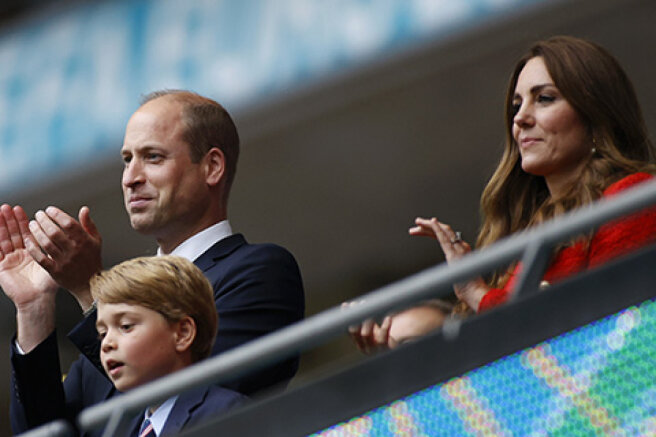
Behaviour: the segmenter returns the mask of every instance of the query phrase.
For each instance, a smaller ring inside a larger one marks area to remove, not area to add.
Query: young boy
[[[91,292],[97,304],[97,329],[101,343],[101,362],[107,374],[119,391],[126,391],[188,366],[209,356],[217,330],[218,319],[211,285],[199,269],[186,259],[172,256],[138,258],[126,261],[95,276],[91,281]],[[132,435],[148,435],[151,427],[158,437],[176,434],[186,427],[199,423],[208,416],[214,416],[244,402],[247,398],[239,393],[213,385],[170,398],[160,405],[149,407],[134,425]]]

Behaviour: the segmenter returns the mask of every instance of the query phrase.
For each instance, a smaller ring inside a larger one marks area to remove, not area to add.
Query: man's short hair
[[[235,176],[239,152],[239,136],[233,120],[225,108],[216,101],[193,92],[184,90],[167,90],[153,91],[142,98],[142,105],[152,100],[164,97],[170,98],[182,105],[182,119],[185,126],[182,138],[189,144],[192,162],[197,163],[204,157],[211,148],[216,147],[222,151],[225,157],[226,175],[225,195],[227,196]]]
[[[91,279],[90,286],[92,295],[97,303],[138,305],[160,313],[170,323],[176,322],[189,315],[196,323],[196,336],[190,348],[192,360],[196,362],[209,356],[217,332],[218,318],[215,306],[213,290],[211,284],[198,267],[183,257],[167,255],[156,257],[141,257],[122,262],[110,269],[97,274]]]

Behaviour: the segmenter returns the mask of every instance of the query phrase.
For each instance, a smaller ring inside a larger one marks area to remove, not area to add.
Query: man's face
[[[193,234],[195,225],[207,210],[210,194],[205,178],[205,168],[203,158],[198,164],[191,161],[189,146],[182,138],[183,126],[181,119],[181,105],[170,98],[166,96],[148,102],[135,112],[128,123],[121,152],[125,165],[122,180],[125,207],[130,217],[131,225],[138,232],[155,236],[159,240],[181,240]]]

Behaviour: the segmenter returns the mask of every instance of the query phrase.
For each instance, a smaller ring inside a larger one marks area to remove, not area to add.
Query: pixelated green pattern
[[[312,435],[312,437],[381,436],[529,436],[533,437],[578,436],[617,436],[656,435],[656,314],[656,302],[648,301],[637,307],[633,307],[497,361],[441,384],[429,388]]]

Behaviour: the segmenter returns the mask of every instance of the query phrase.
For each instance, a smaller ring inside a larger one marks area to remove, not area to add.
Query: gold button
[[[543,290],[549,287],[550,285],[550,283],[548,281],[544,280],[540,282],[539,287],[540,290]]]

